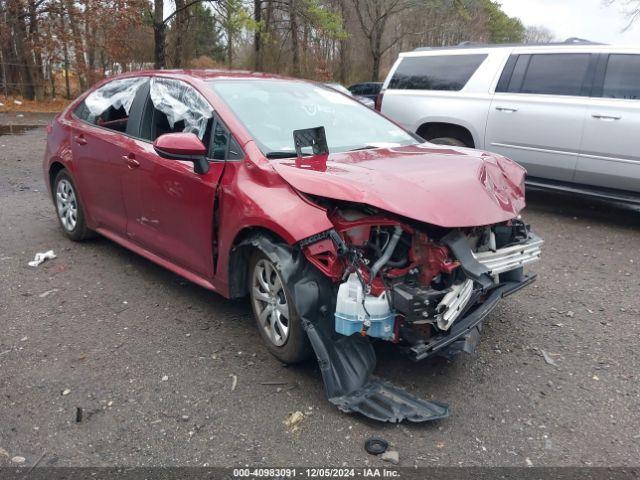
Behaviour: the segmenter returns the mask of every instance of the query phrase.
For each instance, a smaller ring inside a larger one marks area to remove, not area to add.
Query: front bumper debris
[[[479,339],[479,328],[484,318],[492,312],[501,299],[527,286],[536,280],[537,275],[531,274],[523,277],[521,281],[504,282],[489,292],[483,303],[472,307],[471,311],[463,313],[463,317],[455,322],[449,330],[431,338],[426,343],[405,348],[405,352],[413,361],[419,361],[436,354],[444,353],[444,356],[450,356],[453,352],[449,349],[453,347],[454,351],[465,351],[472,354]],[[480,294],[476,292],[468,304],[473,305],[479,300]]]
[[[474,256],[479,263],[486,267],[490,275],[496,275],[522,267],[528,264],[539,260],[541,256],[541,249],[543,240],[530,232],[528,241],[523,243],[510,246],[493,251],[475,253]]]

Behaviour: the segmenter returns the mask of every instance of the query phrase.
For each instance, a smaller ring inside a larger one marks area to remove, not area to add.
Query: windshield
[[[210,82],[210,86],[222,98],[251,134],[265,155],[278,156],[295,156],[293,130],[321,127],[325,128],[327,143],[330,153],[342,152],[357,149],[398,146],[418,143],[415,138],[380,115],[358,102],[327,87],[298,81],[263,80],[220,80]],[[310,153],[310,149],[302,150],[306,153]]]

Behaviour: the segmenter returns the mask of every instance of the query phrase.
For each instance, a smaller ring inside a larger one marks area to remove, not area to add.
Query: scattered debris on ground
[[[32,267],[36,267],[38,266],[47,260],[56,258],[56,256],[53,250],[48,250],[50,251],[36,253],[33,261],[28,262],[28,265]]]
[[[301,422],[304,420],[305,416],[301,411],[296,411],[287,415],[283,423],[286,425],[290,433],[296,432],[299,428]]]
[[[378,455],[382,454],[388,450],[389,444],[386,440],[378,437],[371,437],[365,441],[365,449],[369,454],[374,455]]]
[[[546,352],[547,351],[541,349],[540,351],[546,363],[553,366],[557,366],[556,362],[555,361],[550,355],[550,354]]]
[[[399,453],[395,450],[386,450],[380,457],[383,461],[391,463],[395,465],[399,464]]]

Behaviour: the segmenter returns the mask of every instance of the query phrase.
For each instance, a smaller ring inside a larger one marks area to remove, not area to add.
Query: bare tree
[[[604,5],[611,6],[615,4],[621,6],[621,11],[627,18],[628,23],[623,29],[623,31],[628,31],[634,23],[640,19],[640,0],[604,0]]]
[[[354,4],[356,15],[360,24],[362,31],[368,42],[372,62],[371,79],[377,81],[380,75],[380,67],[382,56],[398,42],[407,33],[402,29],[391,38],[385,40],[385,35],[388,23],[392,18],[411,7],[413,5],[407,0],[352,0]]]
[[[531,44],[540,44],[549,43],[554,41],[555,37],[552,31],[547,28],[543,26],[528,26],[525,31],[524,38],[524,43]]]

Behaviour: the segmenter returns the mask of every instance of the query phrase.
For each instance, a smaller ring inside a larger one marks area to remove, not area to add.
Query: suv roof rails
[[[424,51],[439,50],[454,49],[477,48],[495,48],[521,46],[551,46],[574,45],[606,45],[603,43],[595,42],[577,37],[570,37],[561,42],[537,43],[526,44],[522,43],[500,44],[492,44],[468,41],[461,42],[456,45],[437,47],[420,47],[413,50],[414,51]]]

